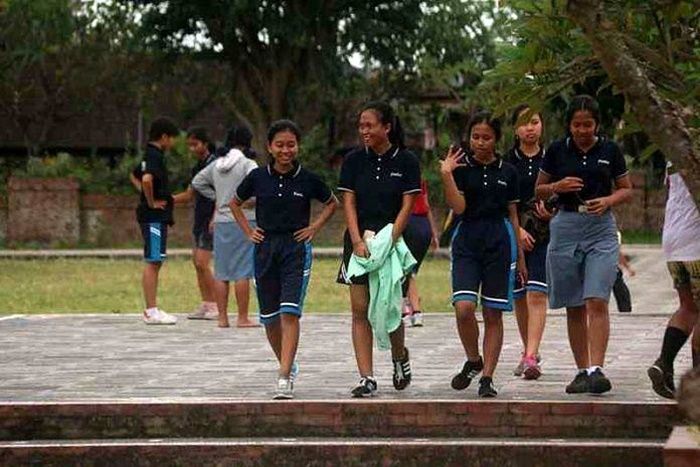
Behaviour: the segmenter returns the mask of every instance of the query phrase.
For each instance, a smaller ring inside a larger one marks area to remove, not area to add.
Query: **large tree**
[[[233,75],[230,85],[232,109],[239,119],[249,124],[261,136],[271,120],[286,116],[294,117],[301,113],[318,115],[336,99],[346,84],[354,78],[380,77],[396,85],[404,87],[422,80],[445,79],[435,70],[469,71],[477,66],[462,66],[460,70],[450,69],[460,64],[487,62],[492,46],[490,31],[485,22],[493,5],[489,2],[468,2],[449,0],[433,4],[416,0],[392,1],[370,0],[269,0],[258,2],[243,0],[171,0],[167,2],[146,2],[142,24],[146,42],[156,50],[210,57],[228,64]],[[349,57],[360,58],[364,65],[362,69],[351,67]]]
[[[643,154],[650,154],[659,149],[680,171],[700,205],[700,167],[697,136],[700,123],[697,112],[700,105],[700,14],[695,0],[555,0],[544,2],[533,0],[513,0],[506,3],[511,15],[510,27],[500,50],[499,64],[490,71],[485,86],[498,108],[502,111],[524,101],[543,107],[549,103],[567,101],[573,89],[585,89],[607,98],[615,94],[623,96],[624,108],[615,109],[617,119],[624,122],[623,134],[644,132],[645,138],[636,138],[652,142]]]

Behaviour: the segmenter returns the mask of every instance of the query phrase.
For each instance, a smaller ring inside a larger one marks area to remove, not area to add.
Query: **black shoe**
[[[611,390],[612,386],[610,381],[604,374],[600,368],[597,368],[589,377],[589,392],[593,394],[602,394]]]
[[[392,359],[394,369],[393,372],[393,384],[396,390],[403,390],[411,383],[411,370],[409,358],[409,352],[407,348],[405,348],[405,356],[400,359]]]
[[[479,383],[478,396],[482,398],[495,398],[497,395],[497,391],[495,388],[491,377],[481,377]]]
[[[353,398],[371,397],[376,393],[378,388],[377,383],[375,379],[371,377],[362,377],[359,383],[356,387],[352,389],[351,394]]]
[[[477,362],[466,361],[461,371],[452,378],[451,385],[454,390],[462,390],[468,387],[473,379],[483,370],[483,360],[480,356]]]
[[[653,365],[648,368],[647,373],[652,383],[653,390],[660,396],[669,399],[675,399],[675,389],[673,369],[666,369],[665,366],[660,359],[657,359]]]
[[[590,389],[590,379],[587,371],[583,370],[584,371],[579,372],[574,379],[570,384],[566,386],[566,393],[573,394],[588,393]]]

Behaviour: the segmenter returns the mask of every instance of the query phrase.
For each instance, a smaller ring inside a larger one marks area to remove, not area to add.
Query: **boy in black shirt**
[[[176,324],[177,318],[157,308],[156,297],[159,270],[166,257],[167,233],[168,226],[173,224],[173,200],[168,184],[168,176],[164,153],[173,147],[175,138],[179,132],[173,121],[163,116],[152,121],[149,132],[149,142],[140,166],[135,169],[133,175],[141,181],[141,196],[136,212],[144,241],[144,255],[145,265],[142,278],[142,284],[146,306],[143,316],[145,324]]]

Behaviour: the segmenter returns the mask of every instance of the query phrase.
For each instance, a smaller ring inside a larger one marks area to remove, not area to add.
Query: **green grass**
[[[54,260],[0,260],[0,314],[23,313],[127,313],[140,311],[143,305],[140,285],[142,262],[138,260],[58,259]],[[193,267],[188,259],[172,259],[167,261],[161,272],[159,294],[159,306],[168,311],[183,312],[192,310],[200,301]],[[306,313],[327,312],[344,312],[349,310],[349,294],[346,287],[335,283],[339,262],[335,259],[315,259],[309,289],[304,309]],[[444,259],[427,259],[419,276],[419,287],[425,311],[450,311],[450,295],[449,262]]]
[[[633,230],[628,231],[623,231],[622,234],[623,240],[623,244],[661,244],[661,232],[656,231],[640,230],[639,231]]]

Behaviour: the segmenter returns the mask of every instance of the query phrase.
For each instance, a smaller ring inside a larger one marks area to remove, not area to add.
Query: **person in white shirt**
[[[662,242],[668,268],[679,297],[680,305],[669,321],[665,332],[660,355],[647,372],[655,392],[665,398],[674,399],[675,392],[673,363],[678,353],[690,336],[693,335],[691,346],[694,367],[700,365],[700,322],[698,318],[700,307],[700,214],[692,196],[680,174],[676,173],[670,163],[667,166],[666,182],[668,187],[668,197],[666,205]]]

